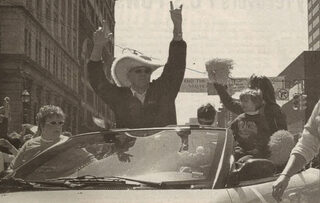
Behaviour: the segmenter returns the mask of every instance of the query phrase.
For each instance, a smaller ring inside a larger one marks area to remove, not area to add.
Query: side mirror
[[[262,159],[250,158],[242,162],[236,162],[237,167],[231,172],[228,182],[228,185],[238,185],[241,181],[245,181],[257,179],[264,178],[272,176],[275,172],[276,171],[276,167],[274,165],[271,161],[267,159]]]

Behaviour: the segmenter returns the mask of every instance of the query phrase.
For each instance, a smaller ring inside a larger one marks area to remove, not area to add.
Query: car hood
[[[230,200],[227,192],[225,189],[217,190],[206,189],[204,190],[129,190],[125,191],[115,190],[74,190],[31,192],[23,192],[5,193],[1,194],[0,198],[0,202],[12,203],[19,202],[30,203],[39,202],[43,203],[50,202],[79,202],[77,203],[88,202],[102,203],[109,202],[115,203],[126,202],[128,203],[133,202],[145,203],[149,202],[156,203],[169,202],[167,201],[185,203],[190,202],[198,202],[200,201],[204,203],[221,202],[230,202]]]
[[[164,179],[165,180],[169,180],[173,182],[188,181],[195,179],[193,180],[198,180],[203,176],[204,181],[205,179],[202,173],[191,173],[183,172],[185,173],[177,172],[161,172],[159,173],[151,173],[143,175],[128,177],[124,177],[130,179],[142,181],[157,183],[162,183]]]

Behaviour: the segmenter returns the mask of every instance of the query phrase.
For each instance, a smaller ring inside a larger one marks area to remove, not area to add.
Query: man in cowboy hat
[[[179,90],[183,79],[186,66],[186,44],[182,37],[182,14],[181,16],[182,4],[178,9],[174,9],[172,2],[170,2],[170,12],[172,21],[174,26],[173,33],[173,39],[170,44],[168,61],[165,65],[161,76],[157,79],[150,82],[151,73],[162,65],[152,62],[150,58],[142,56],[132,55],[120,57],[114,61],[111,68],[112,76],[117,85],[113,85],[107,80],[103,71],[102,54],[103,46],[112,39],[112,34],[109,30],[108,25],[104,22],[103,27],[98,29],[93,36],[94,45],[88,65],[88,72],[90,84],[98,95],[111,107],[115,115],[117,128],[129,128],[152,127],[165,126],[171,124],[176,124],[176,120],[175,99]]]

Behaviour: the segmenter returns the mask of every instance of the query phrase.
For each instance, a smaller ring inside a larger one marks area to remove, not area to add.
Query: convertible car
[[[254,159],[250,158],[241,162],[235,162],[233,156],[233,137],[230,130],[201,126],[171,126],[162,128],[130,129],[119,129],[82,134],[71,137],[66,141],[53,146],[42,152],[13,171],[7,173],[0,181],[0,202],[132,202],[252,202],[275,202],[272,196],[272,184],[277,178],[280,171],[271,161],[264,159]],[[320,174],[318,169],[310,168],[293,176],[283,198],[283,202],[318,202],[320,198]]]

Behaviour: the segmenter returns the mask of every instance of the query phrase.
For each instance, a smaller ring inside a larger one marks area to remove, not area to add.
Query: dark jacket
[[[230,125],[236,142],[236,146],[235,151],[238,155],[235,155],[236,160],[246,155],[252,155],[256,158],[268,158],[270,155],[268,144],[270,139],[271,134],[267,123],[263,114],[264,113],[259,113],[255,115],[251,115],[244,113],[238,116]],[[256,150],[259,152],[254,153],[249,151]]]
[[[129,87],[119,87],[111,83],[107,80],[103,71],[103,63],[90,61],[88,64],[88,72],[90,84],[98,95],[109,105],[115,114],[116,124],[116,128],[129,128],[152,127],[159,127],[171,124],[176,124],[176,120],[175,99],[180,88],[183,79],[186,66],[186,43],[183,41],[171,41],[169,49],[169,57],[161,75],[158,79],[152,81],[146,93],[144,104],[141,103],[132,93]]]
[[[279,130],[287,130],[286,116],[285,115],[281,110],[280,106],[278,104],[270,102],[271,103],[266,103],[264,106],[264,115],[268,124],[271,133],[273,133]],[[239,115],[239,114],[243,113],[243,111],[239,102],[233,99],[228,93],[225,86],[221,84],[217,83],[214,83],[215,88],[217,91],[220,97],[220,99],[224,106],[230,111],[234,113]]]

